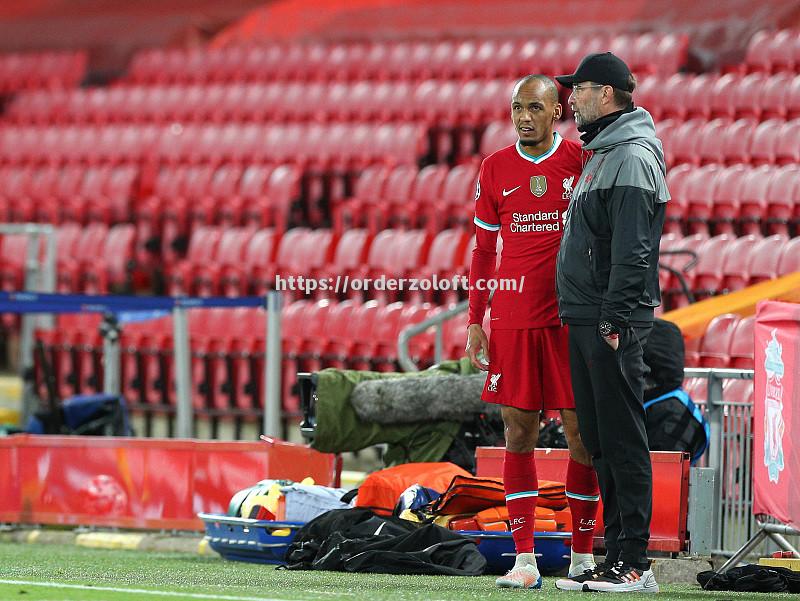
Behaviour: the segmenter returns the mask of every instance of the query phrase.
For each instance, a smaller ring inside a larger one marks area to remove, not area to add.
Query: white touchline
[[[71,584],[0,579],[0,584],[4,584],[26,586],[36,586],[52,588],[59,588],[100,591],[161,596],[193,598],[200,599],[207,599],[229,601],[298,601],[296,600],[267,598],[268,597],[250,597],[240,596],[218,595],[186,592],[186,593],[167,591],[157,591],[142,589],[135,589]]]

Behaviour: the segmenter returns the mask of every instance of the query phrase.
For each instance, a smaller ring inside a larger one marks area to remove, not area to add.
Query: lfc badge
[[[538,198],[540,198],[546,193],[547,189],[547,181],[545,176],[540,175],[538,176],[532,176],[530,180],[530,189],[532,194]]]

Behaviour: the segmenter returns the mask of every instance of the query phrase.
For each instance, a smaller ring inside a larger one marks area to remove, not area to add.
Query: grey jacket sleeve
[[[629,156],[622,162],[614,186],[609,189],[606,204],[611,233],[611,262],[608,286],[601,308],[601,320],[607,320],[620,327],[627,327],[631,311],[636,308],[645,288],[653,243],[651,230],[658,196],[651,166],[643,158],[635,156]]]

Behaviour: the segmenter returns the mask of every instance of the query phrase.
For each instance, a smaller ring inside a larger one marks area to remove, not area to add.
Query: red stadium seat
[[[777,139],[775,145],[775,162],[780,165],[793,164],[800,163],[800,119],[795,119],[784,124],[777,133]]]
[[[793,76],[791,73],[780,73],[766,78],[763,84],[759,98],[760,107],[759,107],[761,119],[765,120],[770,119],[785,119],[787,115],[787,102],[789,94],[789,89]]]
[[[712,118],[733,118],[735,115],[735,108],[734,103],[740,80],[740,75],[733,73],[727,73],[718,78],[709,89],[708,96],[708,116]]]
[[[758,124],[753,118],[742,118],[728,125],[721,133],[721,140],[716,140],[716,146],[719,153],[716,157],[722,162],[729,164],[746,163],[750,162],[750,148],[753,135]],[[712,149],[710,155],[715,156]],[[708,142],[708,138],[704,141]]]
[[[736,326],[731,341],[731,345],[729,350],[730,358],[730,367],[733,369],[753,369],[754,343],[754,336],[753,332],[755,321],[755,316],[749,316],[741,319]]]
[[[776,148],[778,139],[778,135],[783,125],[782,121],[773,119],[759,123],[754,132],[750,144],[750,164],[757,165],[774,164],[776,161]]]
[[[223,294],[223,276],[242,264],[245,258],[245,254],[249,244],[255,233],[255,230],[242,228],[225,228],[222,233],[217,249],[212,262],[198,266],[194,273],[191,288],[197,296],[211,296]]]
[[[732,116],[736,118],[760,118],[762,102],[761,97],[768,78],[764,73],[753,73],[739,79],[733,90],[733,97],[730,106],[733,112]]]
[[[749,169],[743,165],[734,165],[718,172],[711,199],[711,218],[712,228],[715,234],[726,233],[734,233],[734,225],[739,216],[740,198],[742,183]]]
[[[761,224],[767,213],[766,194],[767,186],[776,168],[767,165],[751,169],[743,176],[739,198],[739,220],[742,233],[761,233]]]
[[[771,63],[770,50],[771,42],[774,32],[764,30],[760,30],[755,33],[748,43],[745,58],[745,64],[748,70],[768,72],[771,70]]]
[[[336,246],[331,261],[320,268],[318,276],[331,279],[334,284],[334,289],[329,293],[344,294],[344,277],[352,277],[353,273],[361,267],[366,261],[371,242],[371,237],[367,229],[349,229],[343,233]]]
[[[672,254],[665,254],[660,257],[660,262],[669,267],[676,273],[671,272],[668,284],[662,291],[667,306],[674,308],[678,305],[683,306],[689,302],[684,293],[691,291],[692,282],[694,274],[694,268],[700,255],[700,248],[708,239],[707,234],[697,234],[683,238],[671,248]],[[677,274],[682,275],[688,290],[684,289]]]
[[[800,271],[800,235],[788,241],[785,245],[778,264],[778,275],[781,276]]]
[[[725,257],[722,272],[723,277],[720,289],[722,293],[732,292],[743,288],[749,285],[749,270],[753,257],[753,251],[763,239],[760,235],[751,234],[734,239],[729,245]]]
[[[786,165],[773,172],[766,189],[766,215],[767,233],[772,234],[778,234],[789,235],[790,225],[800,217],[800,165]]]
[[[701,74],[690,78],[682,92],[683,101],[686,107],[684,115],[689,118],[699,118],[705,120],[711,116],[710,95],[719,76],[715,74]]]
[[[671,133],[670,145],[665,149],[668,166],[684,163],[696,164],[700,161],[697,152],[697,148],[699,141],[699,132],[706,122],[704,119],[691,119],[679,125]]]
[[[709,165],[694,170],[687,177],[685,188],[685,199],[687,206],[687,218],[688,230],[690,234],[701,233],[706,233],[710,231],[709,226],[713,209],[714,191],[719,175],[723,170],[720,165]]]
[[[366,218],[365,211],[368,206],[376,203],[383,195],[384,188],[389,171],[385,165],[374,165],[363,169],[355,185],[354,195],[332,208],[334,228],[337,232],[341,232],[350,227],[366,227]]]
[[[474,209],[472,202],[475,197],[475,190],[478,173],[478,164],[463,164],[452,168],[444,182],[440,197],[438,202],[425,206],[425,215],[428,231],[435,232],[452,225],[463,225],[471,222]]]
[[[729,234],[722,234],[709,239],[700,246],[697,252],[698,260],[693,272],[691,287],[697,301],[715,295],[721,291],[723,279],[723,268],[730,246],[736,238]]]
[[[188,295],[194,292],[193,287],[195,279],[200,271],[204,270],[206,266],[214,263],[219,243],[222,236],[222,228],[210,226],[195,228],[190,237],[185,259],[171,266],[167,266],[167,286],[170,295]]]
[[[701,164],[724,163],[726,158],[723,152],[723,145],[719,142],[732,125],[729,117],[715,119],[704,124],[696,134],[698,138],[695,149],[697,157],[695,161]]]
[[[727,367],[730,362],[730,348],[733,335],[740,319],[739,315],[731,314],[723,314],[712,319],[709,323],[702,338],[699,353],[699,367]]]
[[[682,121],[686,118],[688,112],[684,97],[688,85],[694,78],[682,73],[676,73],[662,80],[659,93],[654,95],[652,101],[654,106],[659,107],[654,111],[660,115],[660,119],[675,118]],[[649,106],[644,107],[650,110]]]
[[[749,285],[753,285],[763,281],[769,281],[778,277],[778,266],[783,250],[786,246],[787,238],[781,235],[773,235],[762,240],[756,247],[752,249],[752,256],[748,267]]]

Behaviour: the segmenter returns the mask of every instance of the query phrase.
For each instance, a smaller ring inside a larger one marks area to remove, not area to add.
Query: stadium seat
[[[796,236],[788,241],[784,247],[778,265],[778,275],[783,276],[800,271],[800,236]]]
[[[787,240],[786,236],[780,235],[772,235],[759,242],[752,250],[751,259],[749,263],[747,272],[749,277],[748,285],[753,285],[763,281],[769,281],[775,279],[778,274],[778,264]]]
[[[755,316],[742,317],[736,326],[732,337],[729,351],[730,361],[729,367],[733,369],[753,369],[754,337],[753,331],[755,322]]]
[[[191,284],[191,289],[197,296],[211,296],[223,294],[223,280],[224,276],[243,263],[248,246],[256,231],[248,228],[225,228],[222,232],[216,252],[211,262],[196,266]]]
[[[429,232],[437,232],[446,227],[457,225],[464,225],[472,222],[474,207],[473,203],[478,175],[478,164],[462,164],[451,169],[444,182],[438,202],[426,205],[424,210],[426,226]]]
[[[752,73],[738,80],[734,88],[729,110],[733,109],[729,116],[739,119],[744,118],[750,118],[757,119],[761,117],[761,107],[763,102],[761,98],[762,93],[769,78],[764,73]]]
[[[795,164],[800,163],[800,118],[787,122],[781,126],[777,133],[777,139],[775,145],[775,162],[779,165]]]
[[[697,252],[698,260],[690,278],[692,291],[697,301],[715,295],[721,291],[723,279],[723,268],[730,246],[736,238],[729,234],[720,234],[709,239],[700,246]]]
[[[711,114],[710,99],[710,93],[720,76],[716,74],[704,73],[689,78],[681,94],[673,99],[682,97],[685,104],[685,111],[684,116],[691,119],[698,118],[704,120],[708,120]],[[671,113],[666,116],[673,116]]]
[[[735,115],[735,108],[734,103],[740,80],[740,76],[735,73],[727,73],[716,79],[708,91],[708,117],[712,118],[733,118]]]
[[[785,119],[787,116],[787,104],[790,86],[794,75],[789,73],[781,73],[770,76],[764,80],[759,98],[760,105],[759,108],[760,117],[762,120],[775,119]]]
[[[689,234],[708,233],[713,209],[714,190],[719,176],[723,170],[720,165],[708,165],[694,170],[687,176],[684,191],[687,208],[687,225]]]
[[[729,117],[725,116],[724,118],[717,118],[704,124],[696,133],[698,139],[695,147],[696,157],[695,162],[702,165],[725,162],[725,156],[723,152],[724,145],[720,143],[728,129],[731,128],[731,122]]]
[[[800,216],[800,165],[786,165],[773,172],[766,189],[766,218],[767,234],[782,234],[788,236],[792,225],[798,223]]]
[[[420,281],[424,280],[431,285],[428,290],[421,289],[415,294],[408,295],[411,297],[423,299],[427,301],[438,300],[440,295],[433,289],[432,280],[435,276],[439,281],[450,278],[455,275],[464,255],[466,245],[470,239],[467,231],[460,228],[444,230],[438,233],[432,241],[427,261],[413,272],[413,276]]]
[[[342,233],[346,228],[355,227],[366,227],[366,212],[370,206],[375,204],[382,197],[385,184],[389,174],[388,168],[383,165],[373,165],[363,170],[356,183],[353,196],[332,207],[332,215],[335,231]]]
[[[730,348],[733,335],[740,319],[739,315],[731,314],[723,314],[712,319],[707,326],[702,338],[699,353],[699,367],[727,367],[730,362]]]
[[[766,218],[767,212],[766,194],[767,186],[774,171],[774,167],[766,165],[749,170],[742,178],[739,199],[739,221],[740,229],[743,234],[755,233],[760,235],[762,221]]]
[[[722,280],[718,289],[723,293],[733,292],[750,285],[749,267],[753,258],[753,251],[763,239],[760,235],[752,234],[733,239],[728,246],[725,256],[722,269]]]
[[[693,164],[699,164],[699,159],[697,149],[699,141],[698,131],[706,124],[705,118],[694,118],[684,122],[676,127],[672,132],[670,138],[670,145],[664,149],[668,166],[671,166],[684,163]]]
[[[739,217],[740,207],[740,198],[742,183],[750,168],[743,165],[734,165],[718,172],[710,201],[710,222],[714,234],[728,233],[733,234]]]
[[[745,58],[745,63],[747,70],[769,72],[771,69],[771,59],[770,52],[771,42],[774,32],[765,30],[760,30],[755,33],[748,43]]]
[[[93,223],[83,229],[80,239],[76,243],[74,249],[74,255],[60,264],[57,276],[57,291],[64,293],[73,293],[82,291],[85,276],[88,272],[93,270],[98,258],[103,256],[103,252],[109,229],[105,224]]]
[[[708,146],[708,138],[703,140],[706,144],[701,151],[701,162],[705,154],[714,158],[719,162],[723,162],[730,165],[750,162],[749,152],[753,135],[758,124],[752,117],[738,119],[721,131],[721,139],[716,140],[716,147],[718,151],[714,151],[713,146]]]
[[[195,279],[206,266],[213,264],[222,235],[222,229],[214,226],[204,226],[195,229],[189,239],[186,257],[172,265],[166,265],[166,271],[167,288],[170,295],[191,295],[194,291],[193,286]]]

